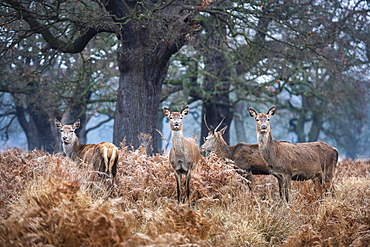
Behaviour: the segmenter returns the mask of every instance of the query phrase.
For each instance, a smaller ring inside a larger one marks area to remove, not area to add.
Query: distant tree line
[[[161,116],[161,107],[164,103],[176,110],[195,101],[202,101],[202,118],[205,113],[209,124],[216,125],[224,118],[222,126],[230,125],[233,120],[239,142],[245,140],[246,105],[275,105],[290,112],[290,131],[297,135],[296,142],[314,141],[324,137],[332,140],[352,158],[356,157],[366,148],[369,105],[369,68],[370,45],[368,5],[366,1],[184,1],[120,1],[116,0],[62,1],[19,1],[5,0],[0,3],[1,18],[0,27],[1,55],[0,90],[2,99],[0,108],[1,138],[7,138],[12,125],[18,122],[27,137],[29,149],[39,148],[52,152],[61,148],[52,122],[56,117],[69,124],[79,118],[83,127],[92,116],[102,116],[103,122],[114,119],[113,142],[117,145],[124,140],[136,148],[142,143],[143,133],[146,138],[148,153],[156,152],[158,120]],[[79,134],[83,143],[88,129],[82,128]],[[201,136],[207,136],[207,130],[203,122]],[[229,141],[229,127],[224,140]]]

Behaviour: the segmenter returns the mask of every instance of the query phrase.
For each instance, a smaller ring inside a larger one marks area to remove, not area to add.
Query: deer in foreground
[[[239,143],[233,146],[229,146],[222,137],[226,130],[227,126],[222,129],[218,131],[217,130],[221,123],[215,128],[213,126],[207,127],[209,131],[208,135],[205,139],[204,143],[201,147],[201,151],[212,151],[216,153],[219,157],[226,158],[230,159],[234,161],[234,165],[238,168],[237,172],[242,175],[245,173],[240,170],[247,172],[246,179],[249,180],[248,186],[251,192],[254,187],[254,180],[252,174],[265,175],[270,175],[270,172],[265,161],[263,159],[260,153],[259,149],[258,144]]]
[[[80,144],[77,136],[75,130],[79,128],[80,124],[80,120],[78,120],[72,125],[64,125],[59,121],[55,118],[55,126],[60,129],[61,133],[61,137],[63,149],[64,153],[73,160],[80,162],[84,162],[88,164],[92,165],[95,171],[103,172],[112,178],[112,184],[114,184],[114,180],[116,175],[117,169],[117,164],[119,155],[118,152],[118,148],[114,144],[107,142],[103,142],[96,144]]]
[[[185,182],[186,196],[188,200],[190,196],[190,189],[191,171],[194,170],[201,157],[199,148],[194,139],[189,137],[184,137],[182,129],[182,121],[183,117],[187,115],[189,111],[189,107],[185,107],[181,112],[171,112],[166,106],[163,110],[163,114],[168,117],[170,121],[169,125],[172,132],[172,147],[169,154],[169,160],[174,170],[177,186],[177,192],[178,202],[181,203],[181,187],[182,175],[184,174],[186,179]]]
[[[271,172],[278,180],[280,197],[289,202],[289,191],[291,187],[291,180],[296,180],[300,181],[307,180],[313,180],[320,185],[322,189],[331,189],[332,180],[334,176],[338,158],[338,153],[337,149],[323,142],[296,143],[274,140],[272,136],[269,120],[275,113],[277,107],[274,106],[269,109],[267,113],[258,113],[252,108],[248,109],[250,116],[254,118],[256,122],[256,126],[257,138],[260,151],[263,158],[266,162]]]

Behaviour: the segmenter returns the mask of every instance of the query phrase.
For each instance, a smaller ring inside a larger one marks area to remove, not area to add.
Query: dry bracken
[[[193,171],[192,184],[191,204],[178,204],[176,198],[175,178],[167,157],[161,155],[147,156],[144,147],[133,151],[125,147],[118,150],[120,156],[116,180],[116,186],[113,191],[100,190],[101,180],[91,181],[89,169],[79,167],[69,159],[58,155],[52,155],[39,151],[24,152],[18,149],[8,150],[0,154],[0,246],[32,246],[43,245],[66,246],[177,246],[181,245],[210,246],[348,246],[366,246],[370,240],[370,167],[369,162],[346,160],[339,163],[335,181],[335,197],[321,197],[317,196],[310,182],[292,182],[292,200],[288,206],[279,199],[276,179],[272,176],[255,175],[257,187],[251,194],[233,168],[231,160],[229,165],[216,156],[211,155]]]

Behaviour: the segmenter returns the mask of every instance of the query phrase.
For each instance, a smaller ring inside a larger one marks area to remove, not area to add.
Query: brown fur
[[[262,157],[259,150],[258,144],[254,144],[240,143],[229,147],[222,137],[227,127],[227,126],[219,131],[215,131],[215,130],[211,125],[210,130],[205,142],[201,147],[201,151],[210,150],[215,152],[219,157],[226,158],[233,160],[236,167],[246,172],[246,177],[250,182],[248,185],[251,191],[254,187],[254,180],[252,174],[269,175],[270,173],[266,163]],[[236,171],[242,175],[245,172]]]
[[[272,133],[270,127],[269,120],[275,112],[276,108],[274,105],[267,113],[258,113],[254,110],[250,108],[248,109],[251,117],[253,117],[256,121],[256,127],[258,143],[262,156],[268,164],[272,174],[278,179],[280,196],[289,202],[289,191],[291,187],[291,180],[315,180],[316,184],[319,182],[321,187],[331,188],[332,180],[335,174],[336,165],[338,160],[338,153],[337,149],[323,142],[297,143],[293,143],[273,140]]]
[[[96,144],[80,144],[77,136],[75,131],[80,125],[80,121],[78,120],[72,125],[64,125],[60,123],[56,118],[55,121],[55,126],[61,130],[61,138],[64,152],[67,156],[76,161],[83,161],[84,163],[92,165],[95,171],[103,172],[112,177],[112,185],[116,176],[118,157],[118,148],[114,144],[107,142],[103,142]]]
[[[163,114],[170,119],[170,127],[172,131],[172,147],[169,154],[169,160],[174,170],[177,186],[178,202],[181,203],[181,186],[182,174],[184,174],[186,178],[185,185],[187,198],[191,197],[190,196],[190,189],[191,171],[194,170],[201,157],[199,148],[194,139],[187,137],[183,137],[182,126],[182,118],[189,113],[189,107],[185,107],[181,112],[172,112],[167,108],[163,108]]]

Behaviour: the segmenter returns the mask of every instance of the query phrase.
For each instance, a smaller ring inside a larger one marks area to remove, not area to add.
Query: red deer
[[[214,151],[219,157],[226,158],[230,159],[234,161],[234,165],[238,168],[237,171],[242,176],[246,173],[246,177],[249,181],[248,185],[251,192],[254,187],[254,181],[252,174],[265,175],[269,175],[270,173],[266,163],[263,159],[260,153],[259,149],[258,144],[254,144],[240,143],[229,147],[222,137],[227,127],[227,126],[217,132],[218,126],[215,130],[212,125],[210,126],[208,135],[205,139],[204,143],[201,147],[201,151]]]
[[[250,116],[254,118],[256,122],[256,126],[257,138],[261,154],[263,158],[267,163],[272,175],[278,179],[280,197],[289,202],[289,191],[291,188],[291,180],[303,181],[304,180],[315,180],[316,185],[319,181],[321,188],[331,189],[332,181],[335,174],[336,165],[338,160],[338,153],[337,149],[323,142],[296,143],[274,140],[272,136],[269,120],[275,113],[276,107],[274,106],[269,109],[267,113],[258,113],[251,108],[248,109]]]
[[[182,129],[182,121],[183,117],[187,115],[189,111],[189,107],[185,107],[181,112],[172,112],[167,108],[163,108],[163,114],[169,118],[170,122],[170,128],[172,131],[172,147],[169,154],[169,160],[174,170],[177,186],[177,190],[178,202],[181,203],[181,187],[182,175],[184,174],[186,179],[185,183],[186,195],[188,200],[190,196],[190,189],[191,171],[194,170],[197,164],[201,158],[200,151],[198,146],[193,138],[184,137]]]
[[[117,170],[118,154],[118,148],[114,144],[107,142],[103,142],[96,144],[80,144],[77,136],[75,130],[79,128],[80,124],[80,120],[78,120],[72,125],[64,125],[59,121],[55,118],[55,126],[60,129],[61,133],[61,137],[63,149],[64,153],[73,160],[78,161],[78,162],[82,161],[88,164],[92,165],[95,171],[103,172],[112,178],[112,184],[114,184],[114,180],[116,175]]]

